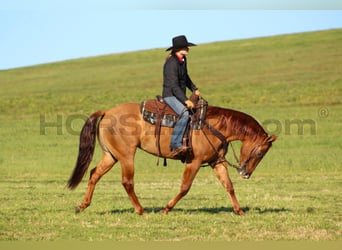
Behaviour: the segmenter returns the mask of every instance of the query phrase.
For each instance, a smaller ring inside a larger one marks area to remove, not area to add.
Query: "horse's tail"
[[[75,189],[81,181],[85,174],[88,168],[93,156],[95,147],[97,126],[97,122],[99,117],[103,117],[106,111],[97,111],[90,116],[85,123],[83,127],[81,132],[80,137],[79,151],[77,160],[76,165],[71,176],[68,181],[67,185],[70,190]]]

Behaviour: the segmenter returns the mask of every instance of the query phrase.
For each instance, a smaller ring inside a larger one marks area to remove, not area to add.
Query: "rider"
[[[182,144],[182,140],[189,118],[189,109],[194,108],[194,103],[187,98],[186,93],[186,87],[199,96],[200,94],[199,90],[190,78],[187,72],[187,64],[186,57],[189,52],[189,46],[196,46],[195,44],[188,42],[186,36],[183,35],[172,38],[172,46],[165,51],[171,51],[166,60],[163,70],[163,90],[162,94],[163,98],[168,105],[179,115],[179,119],[176,124],[173,131],[170,147],[174,156],[186,152],[188,148]]]

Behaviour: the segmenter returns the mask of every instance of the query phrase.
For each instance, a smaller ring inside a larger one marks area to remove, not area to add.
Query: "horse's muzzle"
[[[244,164],[239,168],[237,168],[237,171],[242,178],[245,179],[249,179],[251,175],[251,174],[248,173],[246,168],[246,164]]]
[[[251,175],[249,174],[240,174],[243,179],[249,179]]]

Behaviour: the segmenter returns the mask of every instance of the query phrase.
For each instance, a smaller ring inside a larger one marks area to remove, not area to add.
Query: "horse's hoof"
[[[246,215],[245,214],[242,209],[237,210],[239,211],[235,211],[237,215],[242,216]]]
[[[160,211],[160,214],[168,214],[168,210],[166,209],[164,209]]]
[[[77,214],[83,211],[80,206],[76,206],[75,209],[75,214]]]
[[[144,215],[144,210],[140,210],[135,212],[138,214],[139,215]]]

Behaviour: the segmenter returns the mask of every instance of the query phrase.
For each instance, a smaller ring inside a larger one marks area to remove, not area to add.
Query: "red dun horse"
[[[97,111],[88,118],[83,127],[80,136],[79,154],[75,168],[68,182],[68,188],[75,189],[85,174],[92,159],[95,147],[96,135],[103,151],[102,158],[96,167],[91,170],[86,194],[81,205],[76,208],[76,212],[80,212],[87,208],[90,204],[95,187],[100,178],[110,170],[114,164],[120,161],[122,174],[122,183],[137,214],[143,214],[144,210],[137,197],[134,188],[134,159],[137,147],[157,157],[161,151],[162,157],[173,159],[180,159],[172,156],[169,148],[172,132],[172,128],[162,127],[160,141],[160,152],[156,144],[155,126],[143,120],[140,111],[140,103],[125,103],[106,111]],[[227,167],[228,163],[225,159],[228,143],[239,139],[242,143],[240,153],[239,165],[237,169],[242,178],[248,179],[264,156],[277,138],[276,136],[269,136],[254,118],[241,112],[222,108],[209,106],[207,111],[206,126],[201,130],[194,130],[192,136],[192,156],[185,159],[185,168],[179,193],[171,200],[167,204],[162,213],[168,213],[177,203],[183,197],[187,194],[201,165],[209,163],[212,167],[218,178],[229,195],[235,212],[240,215],[244,214],[237,200],[232,183],[228,174]]]

